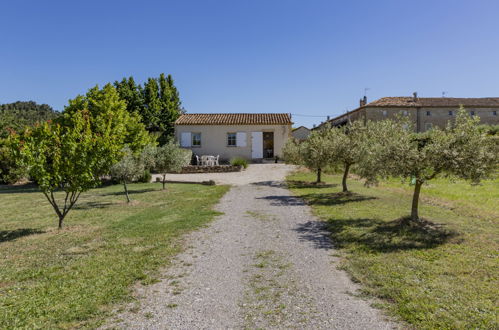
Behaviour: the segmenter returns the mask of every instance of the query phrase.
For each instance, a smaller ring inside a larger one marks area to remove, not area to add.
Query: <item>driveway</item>
[[[240,172],[216,173],[206,173],[184,174],[167,174],[166,178],[170,181],[191,182],[199,182],[211,180],[215,181],[218,184],[241,185],[247,185],[255,182],[270,181],[277,181],[282,179],[294,167],[289,165],[272,163],[270,164],[250,164],[247,169]],[[161,177],[161,175],[155,174],[153,176],[153,181],[155,181],[157,177]]]
[[[338,258],[322,222],[312,215],[310,208],[301,200],[292,195],[283,183],[286,173],[293,168],[285,165],[263,164],[250,166],[248,170],[240,173],[208,175],[200,180],[213,179],[220,183],[229,183],[234,185],[218,204],[217,210],[223,213],[209,226],[185,237],[186,250],[178,256],[171,266],[164,270],[161,281],[150,286],[140,286],[137,290],[137,303],[129,305],[109,327],[141,329],[241,329],[245,328],[286,329],[391,329],[399,327],[390,321],[378,310],[371,307],[371,302],[357,296],[357,287],[344,272],[338,269]],[[190,180],[193,175],[181,176]]]

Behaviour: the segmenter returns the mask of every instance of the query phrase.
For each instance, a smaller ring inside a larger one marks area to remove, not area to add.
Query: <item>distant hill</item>
[[[38,104],[33,101],[17,101],[17,102],[6,104],[0,104],[0,138],[8,136],[8,132],[7,128],[11,128],[17,131],[23,130],[26,126],[30,126],[36,123],[56,118],[61,114],[53,109],[53,108],[46,104]]]

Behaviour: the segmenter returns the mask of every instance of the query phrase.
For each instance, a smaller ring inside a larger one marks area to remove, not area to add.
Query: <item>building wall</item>
[[[238,156],[249,160],[252,159],[252,141],[251,132],[274,132],[274,154],[282,158],[282,148],[291,135],[291,125],[176,125],[175,130],[175,138],[180,142],[182,132],[201,133],[201,146],[194,146],[189,148],[197,155],[220,155],[220,160],[229,160],[234,157]],[[227,133],[236,133],[239,132],[246,132],[246,147],[232,146],[227,146]]]
[[[292,131],[292,136],[296,139],[300,140],[304,140],[307,139],[310,133],[310,129],[307,128],[302,126]]]
[[[437,127],[444,128],[447,124],[449,120],[454,120],[458,110],[458,108],[447,107],[443,108],[427,107],[416,108],[412,107],[404,108],[396,107],[368,107],[361,110],[365,110],[367,120],[375,121],[387,119],[395,119],[397,115],[408,116],[415,125],[418,132],[423,132],[427,130],[431,127]],[[466,111],[471,114],[474,110],[474,115],[479,116],[481,124],[498,125],[499,123],[499,108],[466,108]],[[493,115],[493,111],[496,111],[497,115]],[[449,111],[452,111],[452,115],[449,115]]]

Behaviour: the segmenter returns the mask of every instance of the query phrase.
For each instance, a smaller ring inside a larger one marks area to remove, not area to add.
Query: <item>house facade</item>
[[[291,135],[291,114],[281,113],[242,114],[234,113],[227,113],[225,114],[183,114],[175,121],[175,136],[181,147],[191,149],[195,155],[219,155],[222,161],[227,161],[235,157],[242,157],[248,160],[258,161],[267,158],[282,157],[282,148]]]
[[[386,119],[393,119],[399,116],[408,116],[413,123],[417,132],[423,132],[435,127],[444,128],[448,122],[454,120],[461,104],[470,115],[480,117],[480,124],[499,125],[499,98],[449,98],[445,97],[435,98],[426,98],[418,97],[415,92],[412,97],[385,97],[367,104],[366,98],[361,100],[359,108],[336,117],[328,121],[333,126],[339,126],[344,125],[350,121],[361,120],[365,122],[370,121],[376,121]]]

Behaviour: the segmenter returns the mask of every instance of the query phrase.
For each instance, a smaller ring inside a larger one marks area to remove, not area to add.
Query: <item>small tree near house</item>
[[[182,167],[187,165],[191,162],[192,153],[190,150],[181,148],[175,143],[173,141],[169,141],[164,145],[156,149],[154,160],[154,167],[156,171],[162,175],[162,189],[165,190],[166,188],[166,174],[173,172],[180,172],[182,169]]]
[[[145,168],[144,164],[139,156],[135,156],[132,151],[128,146],[123,149],[123,157],[120,161],[116,163],[111,167],[110,172],[112,177],[118,180],[123,184],[125,194],[128,204],[130,201],[127,184],[131,182],[140,176],[143,175]]]
[[[397,176],[410,180],[414,187],[410,219],[413,223],[420,221],[419,214],[419,197],[423,184],[439,176],[461,178],[476,184],[497,168],[498,156],[497,144],[479,129],[479,118],[470,116],[461,108],[456,117],[455,123],[450,123],[444,130],[434,129],[424,133],[416,133],[401,122],[387,121],[378,125],[377,130],[377,138],[372,142],[371,163],[377,174],[384,176]]]
[[[331,139],[330,141],[331,129],[327,124],[325,128],[313,131],[305,141],[299,142],[293,139],[289,139],[283,149],[283,155],[286,162],[307,167],[307,168],[316,172],[316,183],[321,183],[321,178],[322,170],[331,163],[332,156]]]
[[[364,150],[364,144],[369,142],[369,138],[367,135],[367,127],[359,120],[348,124],[348,125],[336,128],[336,127],[331,128],[328,137],[332,154],[330,157],[332,165],[343,167],[342,188],[342,192],[348,192],[347,179],[351,168],[363,160]]]

